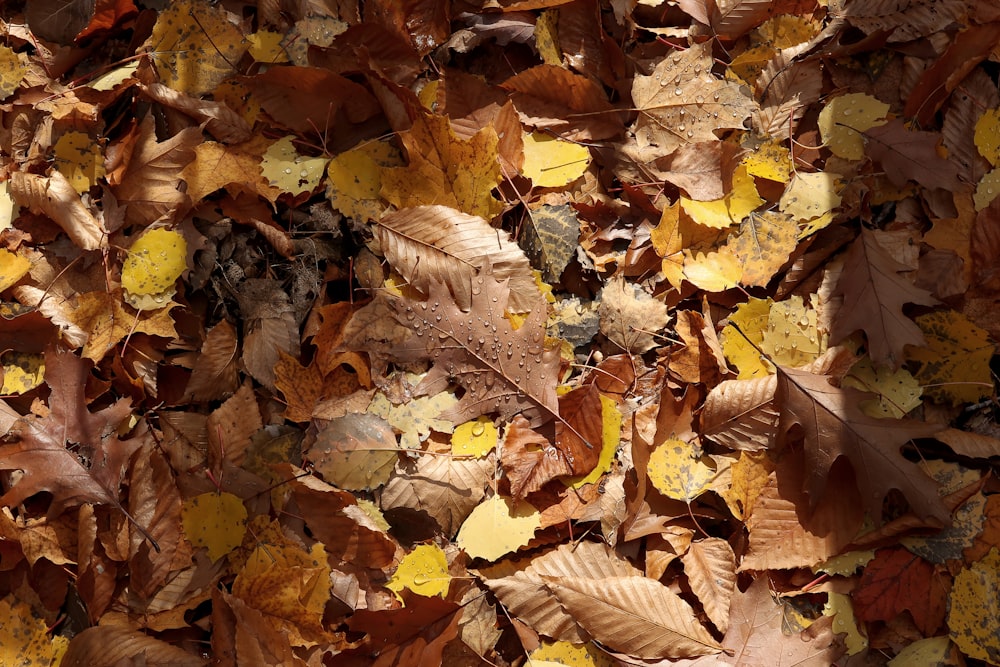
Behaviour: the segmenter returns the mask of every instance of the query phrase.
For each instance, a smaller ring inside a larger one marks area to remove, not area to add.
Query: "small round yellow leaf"
[[[246,530],[247,512],[242,500],[233,494],[208,492],[185,501],[182,508],[182,523],[185,534],[190,542],[197,547],[205,547],[211,560],[216,561],[236,549],[242,542]]]
[[[1000,193],[1000,168],[995,168],[986,174],[977,185],[973,198],[976,212],[981,211],[987,207]]]
[[[715,469],[706,464],[711,460],[704,457],[699,459],[693,456],[693,446],[680,440],[668,440],[652,452],[647,467],[649,479],[660,492],[672,499],[690,502],[707,489],[717,473]]]
[[[478,458],[483,457],[495,448],[498,438],[497,430],[491,420],[485,417],[480,417],[473,421],[467,422],[456,427],[451,439],[452,453],[459,456],[472,456]]]
[[[457,544],[472,558],[482,558],[493,561],[528,544],[541,524],[541,516],[537,509],[523,501],[519,502],[500,496],[494,496],[474,508],[461,527],[457,536]]]
[[[891,107],[872,96],[861,93],[852,93],[832,98],[819,114],[818,123],[823,141],[836,156],[852,160],[861,160],[864,155],[864,138],[862,133],[867,130],[887,123],[886,115]]]
[[[988,109],[978,120],[975,127],[974,142],[979,151],[992,165],[997,166],[1000,161],[1000,109]]]
[[[133,295],[156,295],[168,292],[186,268],[187,245],[183,235],[175,231],[159,228],[148,232],[138,239],[130,248],[122,270],[122,285],[126,291]]]

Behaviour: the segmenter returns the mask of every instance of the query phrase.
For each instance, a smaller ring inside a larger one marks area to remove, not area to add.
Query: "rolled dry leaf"
[[[84,204],[79,195],[63,174],[55,170],[47,177],[21,172],[11,173],[9,192],[14,201],[21,206],[29,208],[33,213],[45,215],[55,222],[64,230],[77,246],[85,250],[94,250],[105,246],[106,232],[101,224]]]
[[[235,144],[249,140],[253,134],[251,128],[244,118],[223,103],[215,101],[197,99],[159,83],[153,83],[142,87],[143,92],[150,98],[163,105],[177,110],[206,124],[205,129],[219,141],[228,144]]]

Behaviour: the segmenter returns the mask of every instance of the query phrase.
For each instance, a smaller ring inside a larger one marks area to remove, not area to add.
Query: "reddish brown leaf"
[[[865,566],[860,582],[852,594],[856,616],[865,621],[890,621],[905,611],[909,611],[919,629],[926,637],[934,636],[944,620],[950,586],[950,580],[946,573],[936,571],[933,565],[903,548],[878,549],[874,559]]]

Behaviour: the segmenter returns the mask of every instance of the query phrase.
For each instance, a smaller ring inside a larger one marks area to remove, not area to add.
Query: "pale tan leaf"
[[[225,319],[208,331],[185,391],[184,400],[207,401],[224,399],[233,393],[237,386],[237,333],[231,324]]]
[[[735,39],[745,34],[771,16],[774,4],[773,0],[718,0],[717,5],[717,12],[713,14],[711,23],[716,35],[728,39]]]
[[[460,460],[444,456],[422,456],[412,471],[406,470],[394,476],[383,489],[381,496],[381,507],[385,510],[397,508],[407,508],[424,512],[436,521],[445,535],[450,538],[454,536],[461,524],[485,496],[484,490],[492,466],[487,460]]]
[[[29,209],[34,213],[46,215],[62,228],[76,245],[85,250],[93,250],[102,247],[105,241],[106,232],[101,224],[84,204],[79,195],[63,174],[55,169],[48,178],[15,170],[10,176],[9,193],[15,203]]]
[[[695,613],[687,603],[659,582],[643,577],[611,577],[600,579],[573,577],[545,577],[545,584],[575,621],[597,640],[611,648],[639,658],[683,658],[720,653],[721,647],[704,627],[697,623]]]
[[[778,53],[767,65],[758,77],[756,84],[757,93],[762,96],[759,112],[754,114],[753,123],[760,134],[779,140],[787,139],[799,120],[811,104],[819,99],[822,89],[822,77],[821,66],[819,60],[793,61],[796,49],[790,49]]]
[[[667,306],[635,286],[626,282],[622,276],[618,275],[611,279],[603,290],[598,311],[601,331],[613,342],[630,353],[641,353],[649,350],[656,346],[655,334],[666,326],[670,319]]]
[[[708,538],[692,542],[687,552],[680,557],[691,588],[702,604],[708,617],[723,634],[728,630],[730,602],[736,589],[736,561],[732,548],[727,541],[720,538]]]
[[[702,435],[731,449],[755,451],[767,448],[773,439],[773,430],[778,421],[778,412],[773,403],[774,394],[777,384],[775,376],[769,375],[762,378],[725,381],[713,388],[706,399],[701,416]]]
[[[404,209],[385,216],[378,223],[377,230],[384,254],[392,266],[417,289],[426,294],[432,281],[446,284],[461,310],[469,310],[471,303],[470,286],[473,278],[483,267],[488,255],[496,279],[509,281],[510,291],[509,307],[515,312],[526,312],[537,301],[538,292],[528,259],[521,248],[511,240],[507,232],[492,228],[484,219],[445,206],[433,205]]]

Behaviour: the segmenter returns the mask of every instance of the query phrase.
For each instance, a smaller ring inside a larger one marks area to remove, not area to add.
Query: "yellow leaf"
[[[324,174],[328,161],[327,159],[302,156],[295,149],[292,136],[285,136],[272,144],[264,154],[260,172],[271,184],[285,192],[295,195],[315,190]]]
[[[448,117],[431,115],[418,118],[409,131],[401,133],[400,138],[406,149],[408,166],[383,170],[381,181],[381,194],[388,201],[400,209],[433,204],[448,206],[490,220],[502,211],[504,205],[490,193],[500,182],[500,165],[497,158],[498,136],[492,127],[483,128],[469,139],[461,139],[455,135]]]
[[[104,159],[99,145],[86,134],[81,132],[71,131],[63,134],[56,143],[54,147],[54,165],[66,178],[77,192],[81,194],[86,192],[97,183],[97,179],[105,176]]]
[[[482,458],[496,447],[498,436],[497,428],[488,417],[481,416],[475,420],[460,425],[456,427],[451,439],[452,453],[457,456],[472,456],[478,458]]]
[[[558,10],[546,10],[541,12],[536,21],[534,30],[535,46],[543,62],[550,65],[562,66],[562,54],[559,44],[557,27],[558,19]]]
[[[76,300],[76,307],[67,315],[67,319],[76,325],[88,335],[81,356],[98,362],[121,340],[135,333],[145,333],[170,339],[178,337],[169,311],[177,304],[162,294],[133,297],[130,301],[149,301],[150,313],[143,310],[137,312],[127,307],[122,298],[130,298],[119,290],[110,293],[102,290],[78,294]]]
[[[397,594],[405,588],[419,595],[429,597],[437,595],[443,598],[448,592],[451,580],[445,553],[439,546],[431,544],[425,544],[415,547],[413,551],[405,556],[388,582],[385,586]]]
[[[788,183],[792,175],[792,163],[789,149],[776,140],[772,140],[762,144],[753,152],[743,159],[747,172],[750,175],[782,183]]]
[[[1000,664],[1000,616],[996,602],[996,593],[1000,588],[1000,553],[994,546],[984,558],[973,563],[956,575],[949,598],[949,610],[947,622],[951,639],[967,656],[994,664]]]
[[[380,199],[382,169],[402,164],[401,156],[390,144],[383,142],[371,142],[340,154],[333,158],[327,166],[327,194],[332,206],[346,216],[369,220],[377,220],[386,209],[386,204]]]
[[[762,44],[748,48],[733,59],[726,71],[726,77],[730,79],[736,78],[744,84],[752,86],[764,68],[774,57],[776,52],[774,47],[768,44]]]
[[[717,473],[715,468],[709,466],[711,459],[706,456],[696,458],[693,446],[680,440],[667,440],[651,453],[647,467],[649,479],[661,493],[672,499],[690,502],[709,488]]]
[[[980,153],[984,157],[995,167],[1000,163],[1000,109],[987,109],[976,123],[974,135],[974,142]]]
[[[822,229],[826,228],[834,220],[834,213],[830,211],[816,218],[808,220],[799,231],[798,238],[800,240],[804,239]]]
[[[922,389],[916,379],[904,368],[894,369],[887,367],[875,367],[870,358],[866,357],[855,364],[841,382],[842,387],[853,387],[863,391],[874,393],[878,396],[878,400],[866,400],[859,405],[866,415],[878,418],[900,418],[921,404]]]
[[[551,641],[543,640],[538,648],[531,652],[525,667],[539,667],[540,664],[559,665],[570,667],[613,667],[614,663],[607,655],[591,643],[579,645],[573,644],[567,641]]]
[[[875,550],[862,550],[860,551],[850,551],[828,559],[812,568],[814,573],[824,572],[823,573],[848,577],[854,575],[859,569],[863,567],[875,557]]]
[[[824,616],[834,616],[832,628],[834,633],[847,635],[844,639],[847,649],[848,655],[855,655],[868,648],[868,640],[859,630],[851,602],[851,598],[846,594],[832,592],[828,594],[828,600],[823,610]]]
[[[913,376],[924,386],[924,395],[940,402],[950,402],[954,405],[976,402],[991,395],[993,390],[993,383],[989,364],[995,349],[988,332],[978,327],[962,314],[952,310],[931,312],[915,319],[923,334],[926,342],[926,347],[906,346],[906,358],[918,364]]]
[[[661,270],[674,288],[679,289],[683,280],[684,244],[682,236],[679,212],[680,210],[679,202],[675,202],[663,209],[659,224],[651,230],[650,235],[651,241],[656,252],[663,258]]]
[[[822,26],[818,22],[793,14],[784,14],[773,17],[754,30],[754,37],[772,45],[776,49],[786,49],[808,41],[816,35]]]
[[[841,203],[841,196],[837,193],[839,174],[823,172],[809,173],[797,172],[790,184],[781,197],[779,207],[781,211],[801,220],[807,220],[819,217],[829,213]]]
[[[726,246],[740,261],[743,267],[740,281],[743,285],[765,287],[784,264],[797,246],[798,225],[792,217],[775,211],[764,211],[759,214],[752,213],[740,223],[739,231],[728,238]]]
[[[176,0],[160,12],[146,45],[153,53],[161,83],[180,91],[196,96],[211,92],[215,86],[234,73],[232,63],[238,62],[248,47],[239,28],[229,20],[230,14],[221,7],[197,0]]]
[[[281,194],[281,190],[270,185],[261,173],[261,157],[241,150],[242,146],[230,146],[215,142],[205,142],[195,147],[195,159],[184,167],[180,175],[188,185],[187,193],[194,202],[199,202],[206,196],[222,188],[231,186],[235,193],[242,191],[248,191],[264,197],[273,204]]]
[[[368,408],[368,412],[380,416],[401,433],[400,442],[401,448],[418,449],[422,441],[426,440],[432,430],[442,433],[452,433],[455,427],[451,421],[439,418],[439,415],[457,405],[458,400],[454,394],[446,391],[435,395],[416,398],[400,405],[394,405],[381,393],[376,394]]]
[[[255,61],[270,64],[290,62],[288,56],[281,44],[285,35],[273,31],[261,30],[246,37],[249,44],[248,51]]]
[[[205,547],[212,562],[217,561],[238,547],[242,542],[246,531],[247,511],[241,499],[233,494],[208,492],[184,501],[182,509],[182,523],[186,537],[195,547]]]
[[[975,206],[977,212],[986,208],[996,197],[1000,192],[1000,168],[995,168],[983,176],[983,177],[977,185],[973,198]]]
[[[913,665],[939,665],[956,664],[954,658],[955,647],[948,636],[940,636],[917,640],[902,648],[893,659],[887,663],[887,667],[909,667]]]
[[[621,427],[623,418],[616,402],[610,397],[601,394],[600,399],[602,407],[602,447],[598,462],[592,471],[586,475],[567,480],[568,484],[574,488],[579,488],[586,484],[597,482],[603,474],[609,471],[620,442]]]
[[[826,336],[818,331],[816,310],[806,306],[800,296],[794,295],[787,300],[771,304],[767,326],[760,344],[761,349],[777,365],[792,367],[800,367],[814,360],[826,350]]]
[[[0,394],[5,395],[22,394],[38,386],[43,382],[45,369],[44,358],[43,354],[26,353],[9,350],[2,354],[2,366],[3,380]]]
[[[723,247],[718,252],[700,253],[693,256],[685,251],[684,272],[685,278],[698,288],[710,292],[720,292],[737,286],[742,276],[743,267],[738,258],[727,248]]]
[[[174,283],[186,269],[187,243],[180,232],[158,228],[143,234],[130,248],[122,269],[122,286],[131,296],[161,296],[167,298],[172,295]]]
[[[489,561],[493,561],[528,544],[541,524],[541,516],[535,508],[526,502],[515,500],[497,495],[483,502],[473,509],[462,525],[457,536],[457,543],[467,554],[470,558],[483,558]]]
[[[523,134],[524,152],[524,163],[521,174],[530,179],[536,187],[562,187],[572,182],[581,176],[590,164],[591,156],[587,147],[571,142],[560,140],[545,134],[536,132]]]
[[[749,175],[745,165],[741,165],[734,171],[731,190],[724,198],[712,201],[694,201],[681,196],[680,201],[684,210],[693,220],[699,224],[718,229],[723,229],[742,220],[764,202],[757,192],[753,177]]]
[[[832,98],[819,114],[818,123],[823,141],[836,156],[852,160],[861,160],[864,155],[864,138],[862,133],[866,130],[885,124],[889,106],[869,95],[861,93],[851,93]]]
[[[16,91],[27,72],[27,64],[22,60],[20,55],[7,46],[0,46],[0,101],[5,100]]]
[[[17,283],[29,271],[31,262],[27,258],[11,252],[5,249],[0,249],[0,292],[7,289]]]
[[[766,376],[773,372],[773,367],[761,354],[759,349],[766,331],[772,303],[771,299],[750,298],[748,302],[741,304],[729,318],[730,323],[722,330],[722,347],[727,360],[739,370],[738,379],[742,380]]]
[[[10,595],[0,600],[0,665],[14,667],[46,667],[59,664],[68,642],[63,636],[50,638],[48,628],[44,620],[36,615],[28,604]]]

